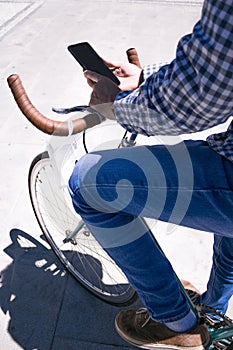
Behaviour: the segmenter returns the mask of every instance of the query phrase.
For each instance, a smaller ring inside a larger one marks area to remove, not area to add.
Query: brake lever
[[[84,111],[89,109],[89,106],[85,105],[79,105],[81,106],[77,106],[65,108],[60,108],[52,107],[52,111],[59,114],[68,114],[73,112]]]

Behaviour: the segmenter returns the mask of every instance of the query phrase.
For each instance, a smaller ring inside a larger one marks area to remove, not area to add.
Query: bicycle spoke
[[[35,213],[39,223],[50,245],[61,261],[74,276],[77,279],[85,286],[96,295],[109,302],[114,303],[124,304],[133,298],[134,294],[133,290],[129,285],[125,276],[99,244],[84,225],[71,240],[64,243],[64,238],[71,236],[81,219],[73,210],[72,204],[66,188],[59,185],[53,175],[53,169],[48,157],[35,159],[31,167],[30,180],[30,194]]]

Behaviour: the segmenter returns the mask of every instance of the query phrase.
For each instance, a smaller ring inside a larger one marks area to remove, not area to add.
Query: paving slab
[[[45,149],[51,138],[36,130],[21,114],[16,107],[6,82],[7,75],[19,73],[33,103],[46,115],[60,119],[51,112],[51,106],[68,106],[88,103],[90,90],[86,84],[80,68],[65,48],[70,44],[82,41],[89,41],[103,57],[125,60],[125,51],[130,47],[137,47],[143,64],[168,61],[174,58],[176,45],[181,36],[191,31],[201,12],[201,1],[190,1],[168,0],[164,1],[90,0],[60,0],[24,1],[0,1],[0,99],[1,103],[0,118],[0,156],[2,168],[0,174],[0,269],[2,274],[0,289],[0,350],[16,350],[20,349],[33,350],[112,350],[117,348],[123,350],[133,348],[119,337],[114,328],[114,318],[120,309],[98,300],[81,286],[66,272],[42,237],[31,207],[27,187],[27,174],[32,159]],[[202,290],[205,289],[211,263],[212,243],[212,234],[177,227],[170,235],[165,223],[158,222],[154,228],[161,244],[179,276],[190,280]],[[210,131],[193,136],[193,138],[205,138]],[[231,305],[228,313],[233,315],[233,309]]]

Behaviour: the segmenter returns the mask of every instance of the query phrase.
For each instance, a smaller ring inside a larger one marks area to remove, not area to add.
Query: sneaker
[[[116,328],[120,336],[125,340],[135,346],[145,349],[169,349],[200,350],[207,349],[211,343],[211,339],[207,327],[203,324],[199,324],[190,330],[184,333],[177,333],[167,328],[166,326],[151,319],[146,309],[141,307],[140,309],[123,311],[118,314],[115,321]]]

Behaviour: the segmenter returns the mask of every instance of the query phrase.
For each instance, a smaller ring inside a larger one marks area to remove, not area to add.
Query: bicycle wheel
[[[60,186],[54,175],[54,168],[50,159],[47,151],[38,155],[32,162],[29,172],[28,182],[31,201],[34,212],[41,229],[49,244],[60,260],[68,270],[79,282],[96,296],[109,303],[116,305],[127,305],[133,302],[136,298],[136,294],[133,288],[129,284],[124,274],[102,248],[84,225],[75,237],[67,243],[62,242],[74,230],[81,221],[81,219],[73,209],[70,197],[67,190],[66,186]]]

